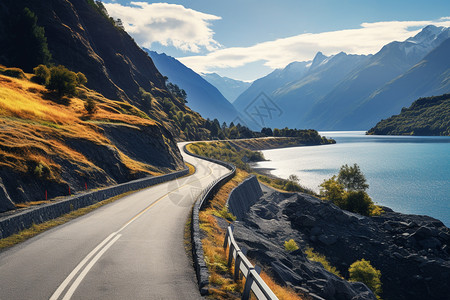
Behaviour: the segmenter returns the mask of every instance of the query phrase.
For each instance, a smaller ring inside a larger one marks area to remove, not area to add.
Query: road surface
[[[196,280],[195,272],[184,248],[184,227],[192,206],[201,189],[217,178],[229,171],[224,167],[183,154],[185,160],[196,166],[197,170],[194,175],[152,187],[125,197],[65,224],[54,228],[0,253],[0,300],[29,299],[182,299],[201,299]]]

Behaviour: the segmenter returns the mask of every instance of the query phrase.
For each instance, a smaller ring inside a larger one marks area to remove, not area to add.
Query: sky
[[[319,51],[328,56],[344,51],[349,54],[375,54],[386,44],[393,41],[402,41],[416,34],[426,25],[450,26],[450,0],[313,0],[193,0],[160,2],[154,1],[103,0],[110,15],[123,21],[125,29],[141,47],[173,56],[198,73],[216,72],[220,75],[240,80],[251,81],[266,75],[277,68],[282,68],[294,61],[311,61]]]

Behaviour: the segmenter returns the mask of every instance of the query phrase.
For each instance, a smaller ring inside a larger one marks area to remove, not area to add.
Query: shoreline
[[[413,209],[402,209],[398,207],[402,207],[402,202],[398,202],[396,209],[392,208],[392,204],[393,198],[381,197],[378,195],[375,199],[371,194],[371,197],[375,203],[379,206],[384,207],[395,212],[407,215],[426,216],[437,220],[443,223],[446,227],[450,228],[450,222],[444,216],[437,214],[433,214],[433,212],[420,210],[422,211],[414,210],[415,206],[410,207]],[[275,175],[272,172],[277,170],[280,171],[280,168],[267,167],[255,167],[258,162],[254,162],[250,164],[251,168],[255,173],[269,177],[273,179],[278,179],[287,180],[287,178]],[[317,188],[310,188],[312,187],[302,185],[303,179],[306,177],[297,175],[300,177],[300,184],[302,187],[313,191],[316,197],[318,193]],[[273,148],[273,150],[278,149],[291,148],[289,147],[280,147],[276,148]],[[390,195],[395,196],[395,193],[388,192]],[[300,147],[304,147],[307,145],[297,146]],[[420,209],[420,204],[416,206]],[[266,159],[266,161],[271,161],[270,159]],[[381,201],[380,199],[384,199],[386,201]],[[441,202],[445,203],[445,199]],[[264,150],[270,150],[268,149],[261,149]],[[374,183],[373,186],[377,186]]]

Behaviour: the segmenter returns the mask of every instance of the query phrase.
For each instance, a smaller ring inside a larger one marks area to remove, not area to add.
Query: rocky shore
[[[281,283],[287,284],[296,290],[308,294],[314,299],[375,299],[374,295],[364,284],[346,281],[328,272],[318,263],[308,261],[303,251],[308,247],[313,247],[315,251],[325,255],[344,277],[348,279],[348,267],[355,261],[363,258],[370,261],[373,266],[381,271],[383,288],[382,299],[446,299],[450,293],[450,230],[440,221],[427,216],[409,215],[394,212],[388,208],[384,208],[385,213],[378,217],[365,217],[345,211],[328,202],[322,201],[310,195],[299,193],[280,193],[261,185],[264,194],[257,203],[253,205],[242,221],[235,222],[235,237],[239,244],[248,248],[248,257],[263,265]],[[288,239],[294,239],[301,248],[291,253],[286,252],[283,245]]]

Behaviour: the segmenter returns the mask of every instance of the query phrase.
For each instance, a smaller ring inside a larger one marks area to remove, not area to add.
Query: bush
[[[354,281],[361,282],[367,285],[377,297],[379,299],[380,295],[382,291],[381,284],[381,272],[372,266],[369,261],[363,259],[354,262],[349,268],[349,276],[350,276],[349,280]]]
[[[7,69],[3,69],[0,71],[1,73],[2,74],[6,76],[21,79],[26,79],[26,76],[22,69],[18,68],[5,68]]]
[[[367,216],[371,216],[372,208],[374,205],[371,199],[366,192],[362,191],[348,191],[344,196],[344,209],[363,215]]]
[[[97,110],[96,102],[91,98],[88,98],[84,105],[85,108],[88,113],[89,114],[91,115],[95,113]]]
[[[50,77],[50,71],[47,66],[41,64],[39,65],[33,69],[34,73],[34,75],[33,79],[35,82],[39,84],[46,85],[49,83]]]
[[[319,262],[324,268],[324,269],[333,274],[341,278],[342,278],[341,274],[340,273],[336,268],[337,267],[332,266],[325,256],[319,253],[315,252],[313,248],[309,247],[308,247],[305,252],[305,253],[310,261]]]
[[[296,242],[292,239],[288,240],[290,241],[285,241],[284,244],[285,250],[288,252],[292,252],[299,249],[299,248]]]
[[[81,72],[77,72],[79,73],[76,73],[77,80],[77,84],[80,85],[86,85],[87,83],[87,79],[85,75]]]
[[[76,91],[77,79],[77,75],[73,72],[61,65],[56,67],[52,67],[50,70],[50,74],[51,74],[49,82],[46,86],[48,89],[56,92],[59,98],[65,95],[74,95]]]

